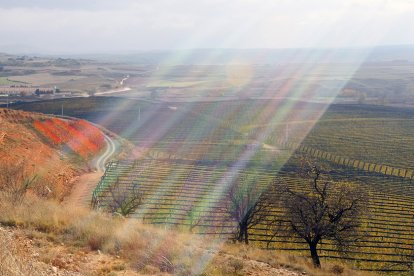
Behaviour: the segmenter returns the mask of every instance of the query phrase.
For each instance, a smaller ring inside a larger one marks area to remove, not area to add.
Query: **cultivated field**
[[[202,165],[176,160],[138,160],[131,162],[111,163],[103,179],[95,191],[94,196],[96,207],[105,208],[109,196],[106,192],[109,185],[116,185],[122,189],[132,190],[134,186],[144,193],[144,203],[133,215],[147,223],[168,225],[197,233],[233,237],[235,225],[224,210],[223,205],[226,199],[225,192],[227,187],[236,183],[249,186],[254,186],[267,193],[272,193],[275,198],[274,212],[268,215],[270,220],[277,219],[280,223],[284,223],[284,210],[277,206],[276,200],[279,195],[278,183],[286,183],[295,190],[304,187],[304,179],[299,178],[292,168],[284,168],[279,171],[266,169],[213,165]],[[395,271],[408,269],[403,263],[412,251],[413,238],[412,234],[413,228],[412,222],[414,197],[411,181],[393,177],[386,177],[376,174],[367,174],[360,171],[351,176],[338,173],[335,179],[346,180],[369,192],[368,214],[364,219],[364,236],[361,241],[347,249],[345,257],[326,240],[321,246],[319,251],[324,258],[347,259],[357,268],[369,270],[391,270]],[[293,238],[286,232],[279,231],[277,235],[273,235],[267,224],[255,226],[250,235],[250,240],[260,247],[299,252],[302,256],[308,254],[307,246],[302,240]],[[403,194],[407,189],[411,192]]]
[[[197,64],[180,63],[178,59],[162,63],[162,54],[154,54],[158,62],[154,63],[149,60],[140,60],[133,57],[128,58],[128,63],[119,63],[119,59],[108,57],[98,57],[102,60],[43,57],[17,56],[0,54],[0,85],[13,85],[22,81],[26,85],[38,85],[57,86],[62,92],[67,92],[69,96],[92,95],[97,92],[102,92],[127,87],[131,89],[128,93],[121,93],[122,97],[132,97],[141,99],[161,101],[192,101],[196,99],[206,101],[232,99],[294,97],[324,102],[334,100],[339,102],[399,105],[414,105],[414,99],[412,95],[414,67],[412,63],[396,60],[392,61],[368,62],[362,64],[358,61],[306,64],[291,62],[281,63],[274,60],[269,63],[237,63]],[[18,99],[30,101],[34,99]],[[127,80],[120,82],[128,76]]]
[[[298,176],[301,158],[305,156],[323,166],[325,174],[330,176],[332,181],[346,181],[369,194],[368,213],[364,219],[364,237],[357,245],[347,248],[347,256],[342,256],[327,240],[319,247],[321,255],[325,258],[348,260],[351,265],[361,269],[407,271],[406,261],[414,245],[413,224],[414,209],[413,168],[409,158],[414,154],[414,133],[413,109],[408,109],[362,105],[331,105],[324,114],[325,105],[288,100],[253,100],[181,103],[177,102],[159,103],[108,98],[88,98],[84,99],[54,101],[21,105],[14,107],[59,114],[62,103],[66,108],[67,115],[81,117],[98,123],[132,141],[145,153],[141,159],[110,163],[104,177],[94,193],[94,205],[104,208],[108,197],[107,188],[115,184],[131,190],[134,186],[144,193],[143,205],[133,215],[149,223],[169,225],[199,233],[232,236],[234,225],[222,210],[226,189],[234,183],[256,187],[277,198],[279,184],[286,184],[295,189],[305,189],[305,180]],[[258,247],[275,248],[308,255],[305,243],[281,231],[273,236],[266,225],[259,225],[252,230],[251,239]],[[283,224],[284,210],[275,203],[271,216]]]
[[[4,77],[0,77],[0,86],[5,86],[16,85],[20,85],[25,83],[13,81],[8,78]]]

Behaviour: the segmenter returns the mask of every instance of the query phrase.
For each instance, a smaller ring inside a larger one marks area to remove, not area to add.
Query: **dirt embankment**
[[[0,173],[8,170],[8,168],[18,167],[22,169],[28,178],[36,176],[36,181],[30,192],[48,198],[63,199],[70,192],[73,181],[77,175],[81,174],[84,169],[78,159],[71,157],[67,154],[68,148],[64,146],[57,146],[50,142],[46,137],[41,135],[33,126],[34,122],[48,119],[45,115],[6,109],[0,109]]]

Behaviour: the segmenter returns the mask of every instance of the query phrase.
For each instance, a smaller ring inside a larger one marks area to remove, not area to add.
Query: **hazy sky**
[[[408,44],[414,44],[414,0],[217,0],[50,0],[0,0],[0,51],[27,51],[65,53],[135,51],[133,50],[191,48],[268,48],[311,47],[336,47]]]

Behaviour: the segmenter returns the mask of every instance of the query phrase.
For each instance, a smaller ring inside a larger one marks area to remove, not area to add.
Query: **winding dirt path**
[[[109,160],[115,153],[117,149],[115,142],[107,135],[105,133],[104,136],[107,146],[105,152],[99,157],[94,159],[96,160],[94,166],[95,166],[97,171],[104,172],[105,170],[105,165]]]
[[[64,205],[80,207],[89,207],[93,191],[99,182],[101,177],[102,177],[103,173],[102,171],[96,171],[98,172],[88,173],[82,175],[76,179],[71,191],[70,195],[64,199],[63,203]]]
[[[106,144],[106,148],[102,155],[96,158],[93,162],[94,166],[96,167],[96,171],[94,172],[84,174],[75,179],[70,195],[64,199],[63,204],[70,206],[85,207],[89,207],[89,206],[93,191],[103,175],[105,170],[105,164],[117,151],[115,142],[108,136],[104,133]]]

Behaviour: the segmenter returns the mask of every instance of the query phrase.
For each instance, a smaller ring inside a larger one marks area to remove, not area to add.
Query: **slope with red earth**
[[[7,166],[14,166],[22,163],[28,175],[36,175],[38,179],[35,186],[31,190],[32,193],[50,198],[61,200],[70,193],[75,177],[83,173],[85,169],[85,164],[69,157],[66,153],[70,152],[81,157],[84,160],[91,158],[101,150],[105,143],[102,133],[99,129],[85,121],[70,121],[53,118],[40,114],[4,109],[0,109],[0,168]]]

